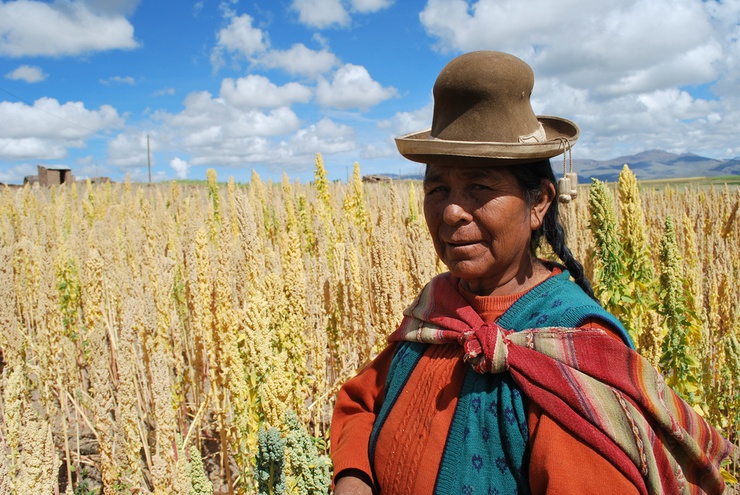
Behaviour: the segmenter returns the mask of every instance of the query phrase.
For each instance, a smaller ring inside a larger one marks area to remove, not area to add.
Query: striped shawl
[[[543,328],[512,332],[493,324],[486,324],[459,294],[451,277],[443,275],[434,278],[405,313],[404,323],[390,336],[390,341],[407,341],[431,344],[458,343],[463,346],[467,359],[479,373],[509,373],[526,396],[577,437],[600,452],[632,481],[642,494],[715,494],[724,491],[724,482],[718,466],[735,448],[666,385],[662,377],[645,358],[600,330],[565,328]]]

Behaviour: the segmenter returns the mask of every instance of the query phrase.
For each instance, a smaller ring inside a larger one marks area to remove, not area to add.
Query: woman
[[[431,130],[397,138],[398,149],[406,158],[427,164],[424,182],[424,214],[437,253],[450,271],[432,279],[405,313],[400,328],[389,337],[390,345],[340,391],[334,413],[331,442],[335,473],[335,494],[466,494],[561,493],[565,494],[720,493],[725,487],[717,467],[733,447],[664,385],[651,366],[634,352],[623,326],[597,304],[583,270],[564,244],[563,230],[558,221],[555,179],[548,160],[570,148],[580,134],[575,123],[556,117],[535,117],[529,102],[534,79],[530,67],[516,57],[498,52],[475,52],[455,58],[442,70],[434,86],[435,105]],[[539,260],[534,251],[543,236],[566,266]]]

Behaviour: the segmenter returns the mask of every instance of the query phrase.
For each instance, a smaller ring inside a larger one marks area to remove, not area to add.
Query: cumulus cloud
[[[229,18],[229,24],[217,33],[217,43],[211,55],[211,63],[217,68],[223,64],[223,58],[225,54],[248,57],[263,51],[268,47],[268,41],[266,35],[262,30],[252,25],[254,19],[246,13],[239,16],[234,16]]]
[[[170,162],[170,166],[175,172],[176,176],[180,179],[187,179],[188,173],[190,167],[188,163],[184,160],[178,157],[174,157]]]
[[[147,169],[150,157],[149,151],[151,151],[152,164],[155,163],[154,157],[157,156],[153,153],[159,149],[159,142],[156,138],[148,140],[146,132],[137,131],[133,132],[125,132],[118,134],[115,138],[108,142],[107,150],[108,156],[108,163],[118,167],[143,167]]]
[[[433,103],[429,104],[415,111],[403,112],[397,112],[390,121],[381,121],[379,124],[380,127],[392,127],[395,135],[401,135],[423,130],[431,127],[433,108]]]
[[[593,158],[613,158],[616,149],[628,154],[653,147],[678,152],[692,151],[723,156],[740,154],[740,145],[720,152],[718,146],[734,133],[740,133],[740,124],[731,123],[740,111],[740,103],[736,95],[740,62],[740,6],[735,2],[691,0],[605,0],[601,2],[578,0],[557,4],[543,0],[533,0],[525,3],[514,0],[428,0],[419,17],[427,33],[436,39],[436,50],[451,54],[481,49],[493,49],[514,53],[532,65],[536,75],[533,105],[537,113],[561,115],[575,119],[583,128],[578,152]],[[693,95],[686,90],[700,86],[707,89]]]
[[[5,77],[12,80],[22,80],[28,83],[36,83],[45,80],[48,76],[41,68],[36,66],[23,65],[6,74]]]
[[[251,75],[235,80],[227,78],[222,81],[220,96],[229,104],[239,108],[274,108],[288,106],[294,103],[307,103],[311,97],[311,90],[307,87],[298,83],[292,82],[279,87],[263,76],[257,75]]]
[[[355,132],[353,128],[343,124],[338,124],[327,118],[325,118],[310,126],[295,133],[290,140],[292,150],[297,153],[311,155],[319,152],[329,154],[350,151],[355,148]]]
[[[372,78],[365,67],[352,64],[345,64],[336,71],[331,81],[319,77],[316,92],[316,99],[320,105],[342,109],[357,108],[366,109],[381,102],[397,95],[396,89],[392,87],[384,87]]]
[[[286,107],[276,108],[268,112],[264,112],[253,109],[240,109],[230,105],[223,98],[214,98],[206,91],[189,94],[186,98],[184,110],[168,119],[169,123],[177,127],[184,128],[195,131],[204,137],[214,133],[227,137],[232,136],[268,136],[289,133],[299,128],[299,121],[297,115],[290,109]]]
[[[72,56],[86,53],[118,49],[132,49],[137,47],[133,27],[124,15],[93,10],[89,4],[81,1],[71,1],[49,3],[31,0],[19,0],[0,3],[0,55],[13,57],[34,56]],[[94,7],[112,7],[112,2],[94,2]],[[117,2],[123,4],[130,4],[138,2]]]
[[[298,12],[299,20],[302,23],[315,28],[322,29],[333,25],[346,26],[350,20],[349,14],[339,0],[293,0],[292,9]]]
[[[123,124],[123,119],[112,106],[104,105],[97,110],[87,110],[82,102],[69,102],[62,104],[52,98],[40,98],[32,106],[18,102],[0,102],[0,122],[13,122],[13,126],[0,126],[0,159],[58,159],[67,156],[67,148],[80,148],[85,146],[87,140],[100,131],[118,128]]]
[[[337,56],[325,49],[317,51],[308,48],[303,44],[299,43],[293,45],[289,50],[270,50],[257,60],[258,63],[268,68],[278,68],[283,70],[290,74],[306,77],[314,79],[320,75],[329,71],[335,67],[339,62]]]
[[[110,15],[132,15],[140,3],[140,0],[85,0],[85,2],[93,11]]]
[[[178,136],[178,148],[189,152],[191,165],[213,164],[239,166],[262,159],[269,160],[280,156],[273,138],[290,134],[300,129],[300,121],[296,113],[285,105],[265,111],[246,106],[240,107],[231,104],[223,97],[214,97],[209,93],[204,91],[189,94],[184,101],[184,110],[177,114],[159,113],[155,117],[164,122],[174,135]],[[287,86],[280,87],[275,86],[278,90]]]
[[[292,9],[298,13],[300,22],[314,28],[322,29],[333,26],[345,27],[349,24],[351,19],[350,12],[364,14],[373,13],[386,8],[393,4],[393,0],[346,0],[343,2],[339,0],[293,0]]]
[[[679,84],[699,84],[710,80],[717,74],[713,66],[720,60],[722,53],[713,29],[711,16],[700,0],[658,0],[647,2],[636,0],[607,0],[598,3],[580,0],[559,4],[541,0],[523,3],[515,0],[480,0],[471,4],[465,0],[429,0],[419,17],[427,32],[438,40],[437,48],[444,52],[461,52],[482,49],[494,49],[511,52],[527,60],[540,75],[556,75],[562,80],[576,87],[605,87],[605,92],[610,94],[657,89],[667,83]]]

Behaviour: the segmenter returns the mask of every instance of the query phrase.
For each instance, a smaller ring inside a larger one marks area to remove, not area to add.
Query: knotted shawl
[[[486,324],[458,292],[451,277],[439,276],[430,282],[407,312],[403,324],[388,340],[436,344],[458,343],[463,347],[466,358],[478,373],[509,373],[518,387],[548,415],[615,465],[644,494],[715,494],[724,491],[724,482],[719,470],[720,463],[731,454],[734,447],[666,385],[662,377],[649,362],[634,351],[600,330],[551,327],[511,332],[495,324]]]

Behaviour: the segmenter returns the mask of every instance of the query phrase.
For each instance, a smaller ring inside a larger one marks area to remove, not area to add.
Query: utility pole
[[[151,170],[150,145],[149,135],[147,133],[147,144],[148,164],[149,184],[151,184],[152,183]]]

